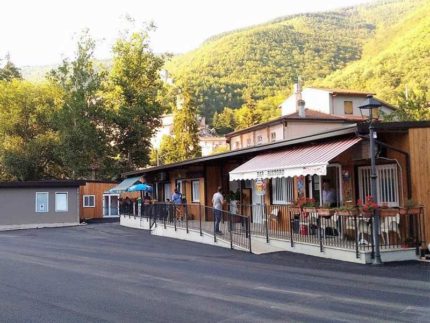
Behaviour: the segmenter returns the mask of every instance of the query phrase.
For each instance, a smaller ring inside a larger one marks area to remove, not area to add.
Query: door
[[[115,195],[105,194],[107,195],[103,195],[103,217],[114,217],[119,215],[119,195]]]
[[[253,200],[252,209],[252,222],[255,223],[263,223],[264,215],[264,195],[261,195],[257,194],[256,184],[256,180],[252,180],[252,202]]]

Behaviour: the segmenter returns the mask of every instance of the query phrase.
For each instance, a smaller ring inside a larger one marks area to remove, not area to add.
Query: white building
[[[363,118],[358,107],[362,105],[366,99],[371,93],[347,90],[334,89],[306,88],[302,90],[298,85],[295,84],[294,93],[283,102],[280,106],[282,112],[280,117],[271,121],[233,132],[226,135],[227,141],[230,145],[230,149],[235,150],[285,140],[293,139],[328,131],[336,130],[363,120]],[[382,106],[379,110],[382,114],[381,115],[390,113],[396,108],[391,105],[379,99],[373,98],[380,102]]]

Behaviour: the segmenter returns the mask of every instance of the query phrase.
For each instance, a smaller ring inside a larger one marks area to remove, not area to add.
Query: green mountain
[[[342,71],[352,70],[353,62],[359,62],[375,56],[386,50],[386,45],[392,44],[387,39],[405,31],[396,28],[408,17],[421,14],[423,10],[428,9],[428,0],[392,0],[390,1],[379,1],[369,4],[321,13],[295,15],[277,19],[268,23],[226,33],[210,38],[194,51],[175,57],[166,64],[166,68],[177,82],[187,82],[199,104],[202,113],[210,120],[214,113],[226,107],[238,108],[244,104],[245,98],[251,95],[253,99],[259,100],[283,93],[287,96],[298,75],[308,84],[322,83],[325,78],[324,84],[352,87],[361,82],[354,73],[342,75]],[[424,36],[410,35],[409,41],[415,41],[419,38],[427,42]],[[404,42],[403,47],[406,52],[412,44]],[[355,75],[353,84],[348,75]],[[371,88],[372,91],[379,92],[377,88]],[[412,20],[408,24],[415,26]],[[374,46],[367,45],[370,41]],[[423,13],[422,20],[426,18]]]
[[[399,92],[404,92],[406,88],[429,93],[430,89],[430,1],[422,7],[403,17],[400,22],[384,30],[380,30],[370,42],[364,46],[362,58],[358,61],[351,63],[345,68],[335,72],[322,81],[317,85],[325,86],[349,88],[376,92],[379,98],[395,103]]]

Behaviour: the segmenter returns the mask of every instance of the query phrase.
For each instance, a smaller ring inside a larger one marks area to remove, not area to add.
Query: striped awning
[[[141,177],[134,177],[130,178],[127,178],[125,179],[120,183],[116,186],[105,192],[105,194],[119,194],[126,191],[127,189],[138,182]]]
[[[330,161],[354,145],[361,141],[361,138],[356,138],[334,140],[328,142],[298,146],[281,151],[257,156],[233,170],[229,173],[230,177],[230,181],[241,180],[264,179],[290,177],[306,175],[326,175],[326,168]]]

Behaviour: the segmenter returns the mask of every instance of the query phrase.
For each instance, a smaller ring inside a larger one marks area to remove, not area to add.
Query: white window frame
[[[258,136],[257,137],[257,144],[259,145],[263,143],[263,137],[264,136],[260,135]]]
[[[49,192],[36,192],[35,199],[35,212],[38,213],[48,213],[49,211]],[[47,196],[46,201],[46,207],[44,211],[40,211],[38,208],[38,204],[37,203],[39,194],[45,194]]]
[[[387,164],[385,165],[376,165],[377,177],[377,193],[375,198],[378,205],[386,204],[389,207],[398,207],[400,204],[399,183],[398,168],[396,164]],[[363,166],[358,168],[359,194],[359,198],[363,201],[365,201],[366,196],[371,195],[371,180],[370,176],[371,170],[371,166]],[[388,182],[392,180],[392,185]]]
[[[276,140],[276,132],[271,132],[271,142],[275,142]]]
[[[83,207],[86,208],[95,208],[96,204],[96,200],[95,195],[83,195]],[[94,201],[93,205],[87,205],[85,202],[85,198],[91,198],[89,197],[93,197],[93,203]]]
[[[197,203],[201,202],[200,201],[200,181],[198,180],[193,180],[191,181],[192,195],[192,202]],[[197,184],[197,191],[194,185]],[[196,193],[198,194],[195,194]]]
[[[171,200],[172,194],[171,188],[171,184],[169,183],[164,183],[164,188],[163,186],[164,192],[164,201]],[[168,190],[166,188],[167,186]]]
[[[69,208],[68,197],[68,192],[55,192],[55,212],[68,212]],[[63,195],[65,194],[66,196],[66,207],[65,211],[64,209],[59,210],[57,207],[57,195]]]
[[[246,140],[247,144],[247,148],[248,147],[252,146],[252,143],[251,138],[247,138],[247,142]]]
[[[349,100],[345,100],[344,103],[344,114],[347,115],[353,115],[354,108],[353,103],[353,101]],[[351,103],[351,112],[349,113],[347,113],[346,108],[347,101],[349,103]]]
[[[291,204],[294,200],[294,180],[291,176],[286,178],[272,178],[271,183],[272,181],[272,203],[278,205],[284,205]]]

